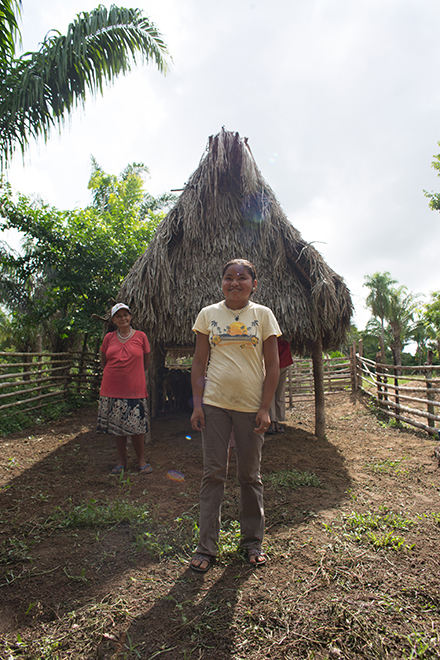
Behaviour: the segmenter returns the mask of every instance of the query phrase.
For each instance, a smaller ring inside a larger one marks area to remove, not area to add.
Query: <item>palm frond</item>
[[[112,5],[109,11],[103,5],[88,13],[81,13],[69,26],[66,36],[53,32],[47,35],[38,52],[24,54],[19,60],[12,60],[0,82],[0,159],[6,163],[17,145],[24,151],[30,139],[42,136],[46,140],[52,127],[61,124],[69,112],[75,107],[84,103],[87,92],[102,93],[104,84],[109,84],[119,75],[128,73],[137,61],[154,62],[161,73],[166,73],[168,52],[160,32],[139,9],[125,9]]]
[[[21,0],[0,0],[0,63],[2,67],[9,58],[14,56],[16,40],[21,41],[21,38],[17,19],[21,16]]]

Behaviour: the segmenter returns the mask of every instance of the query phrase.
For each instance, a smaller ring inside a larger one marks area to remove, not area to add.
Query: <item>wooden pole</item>
[[[325,437],[325,430],[326,426],[325,415],[324,386],[323,351],[322,353],[322,337],[318,336],[314,344],[312,357],[313,365],[313,373],[315,396],[315,435],[321,439]]]
[[[362,388],[363,387],[362,374],[362,363],[360,363],[360,367],[361,367],[358,371],[356,367],[356,389]],[[359,340],[359,345],[358,352],[361,359],[363,356],[363,340],[361,337]],[[357,364],[357,359],[356,362]]]
[[[356,360],[356,345],[354,342],[350,348],[350,370],[351,384],[351,388],[352,392],[355,392],[357,388],[356,377],[356,367],[357,369]]]
[[[432,378],[432,369],[426,369],[425,374],[426,383],[427,391],[427,398],[429,402],[435,400],[435,395],[430,391],[433,387]],[[429,414],[435,414],[435,409],[433,405],[428,403],[427,407],[428,415],[428,426],[430,425],[430,421]],[[427,360],[427,367],[432,366],[433,360],[433,352],[429,349]]]
[[[293,376],[292,371],[292,366],[291,364],[288,368],[288,377],[289,397],[289,408],[291,409],[293,406],[292,385],[292,380]]]

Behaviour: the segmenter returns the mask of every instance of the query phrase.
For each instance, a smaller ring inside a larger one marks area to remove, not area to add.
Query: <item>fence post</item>
[[[395,395],[395,411],[396,415],[400,415],[401,411],[400,412],[400,407],[399,384],[399,376],[401,375],[401,371],[399,365],[394,364],[394,383],[395,391],[394,389]],[[397,423],[400,424],[400,420],[397,420]]]
[[[94,352],[94,361],[93,359],[94,367],[94,373],[90,389],[91,395],[94,399],[98,397],[98,395],[101,379],[101,371],[99,349],[100,349],[101,341],[98,337],[95,341]]]
[[[427,391],[427,398],[429,402],[435,400],[435,395],[430,391],[433,387],[432,378],[432,369],[427,368],[425,371],[425,375]],[[432,350],[428,350],[427,367],[432,366],[433,362],[433,354]],[[435,414],[435,408],[432,404],[428,403],[427,406],[427,410],[428,414]],[[427,421],[428,426],[434,425],[434,422],[430,420],[429,415]]]
[[[291,409],[293,406],[292,385],[292,366],[291,364],[288,368],[288,378],[289,398],[289,408]]]
[[[359,369],[357,369],[357,360],[355,355],[356,377],[356,389],[359,389],[363,387],[362,370],[362,362],[360,359],[359,363]],[[361,337],[359,340],[359,347],[358,351],[359,355],[360,358],[363,358],[363,341]]]
[[[386,368],[381,364],[382,356],[382,351],[377,352],[375,357],[376,367],[376,379],[377,393],[377,397],[379,401],[384,400],[384,401],[388,400],[388,394]]]
[[[328,354],[326,354],[325,363],[323,363],[324,377],[327,376],[327,380],[329,391],[330,393],[332,390],[332,384],[331,377],[332,373],[331,368],[330,358]],[[324,392],[325,390],[325,382],[324,384]]]
[[[325,438],[325,425],[326,427],[325,416],[324,386],[323,377],[324,377],[323,368],[322,337],[319,334],[313,346],[313,378],[315,394],[315,435],[319,438]]]
[[[353,393],[357,390],[356,373],[356,343],[354,342],[350,348],[350,367],[351,387]]]

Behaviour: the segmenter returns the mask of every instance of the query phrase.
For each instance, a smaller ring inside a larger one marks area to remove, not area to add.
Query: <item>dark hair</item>
[[[223,277],[227,269],[232,265],[241,265],[245,268],[252,278],[252,280],[257,280],[255,268],[253,264],[247,260],[243,259],[234,259],[225,264],[223,269],[222,276]]]

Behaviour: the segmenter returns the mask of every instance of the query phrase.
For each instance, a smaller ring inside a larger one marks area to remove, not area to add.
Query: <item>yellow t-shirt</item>
[[[277,321],[272,311],[267,307],[251,302],[247,308],[238,315],[228,309],[223,301],[203,308],[199,313],[192,330],[209,336],[210,355],[203,397],[203,403],[230,410],[246,412],[258,412],[261,402],[265,373],[263,351],[263,342],[272,335],[280,336],[281,332]]]

